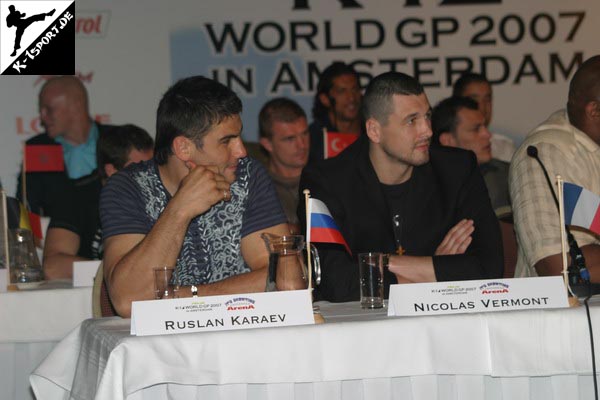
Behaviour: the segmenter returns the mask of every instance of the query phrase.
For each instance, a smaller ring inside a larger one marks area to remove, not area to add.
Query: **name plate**
[[[485,312],[532,309],[567,308],[568,304],[567,291],[562,277],[558,276],[542,277],[444,282],[391,285],[388,307],[388,316],[409,316]]]
[[[138,301],[132,303],[131,334],[139,336],[241,329],[314,324],[312,300],[309,290],[287,291],[186,298],[164,300]]]

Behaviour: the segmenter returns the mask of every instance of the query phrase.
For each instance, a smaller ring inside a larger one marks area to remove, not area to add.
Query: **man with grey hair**
[[[421,84],[409,75],[390,71],[374,78],[367,88],[362,102],[366,133],[337,157],[307,166],[302,174],[300,189],[309,188],[312,196],[326,204],[352,252],[348,254],[342,247],[330,244],[318,244],[322,268],[321,296],[328,301],[350,301],[359,299],[358,253],[377,251],[390,253],[388,274],[384,280],[387,292],[390,283],[422,282],[496,278],[503,275],[502,246],[498,224],[474,155],[459,148],[430,148],[431,132],[431,108]],[[305,215],[302,201],[298,216]]]

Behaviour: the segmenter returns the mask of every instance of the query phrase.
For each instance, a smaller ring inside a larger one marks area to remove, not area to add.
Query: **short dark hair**
[[[458,123],[458,114],[460,110],[464,108],[472,110],[478,110],[478,105],[476,101],[468,97],[456,96],[452,96],[441,101],[433,108],[432,115],[432,130],[433,134],[432,139],[432,143],[436,145],[440,145],[440,135],[445,132],[448,132],[454,134]]]
[[[473,83],[485,83],[491,86],[490,82],[488,81],[486,77],[482,75],[477,73],[473,73],[469,72],[464,74],[460,76],[458,80],[454,83],[452,96],[463,96],[467,86]]]
[[[141,151],[152,150],[154,143],[152,138],[147,131],[133,124],[126,124],[128,125],[116,126],[111,129],[101,132],[98,138],[96,155],[97,159],[98,172],[102,178],[107,178],[104,166],[111,163],[118,170],[122,169],[128,161],[129,153],[134,149]]]
[[[317,87],[317,91],[314,98],[312,112],[314,120],[323,120],[327,118],[328,112],[327,108],[322,104],[319,98],[320,94],[324,94],[328,95],[333,86],[333,80],[338,77],[344,75],[351,75],[355,76],[360,85],[360,80],[358,74],[352,66],[343,62],[334,62],[322,71],[319,77],[319,81]]]
[[[423,86],[414,78],[406,74],[399,72],[387,72],[377,76],[370,82],[365,91],[362,104],[362,111],[364,122],[373,117],[382,124],[387,124],[389,116],[393,111],[393,103],[392,99],[393,95],[419,95],[424,93]]]
[[[270,138],[273,136],[272,126],[274,122],[279,122],[290,123],[302,118],[306,118],[306,112],[294,101],[284,97],[280,97],[271,100],[264,104],[259,113],[259,137]]]
[[[165,164],[172,153],[173,140],[180,135],[192,139],[198,148],[202,148],[204,136],[215,126],[227,118],[240,114],[242,110],[242,103],[238,96],[230,89],[218,82],[202,76],[195,76],[182,79],[169,88],[160,101],[157,112],[155,158],[159,165]]]

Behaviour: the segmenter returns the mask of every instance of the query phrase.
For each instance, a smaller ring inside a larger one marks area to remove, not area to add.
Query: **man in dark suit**
[[[359,299],[359,281],[356,257],[359,252],[378,251],[391,253],[388,272],[385,279],[386,293],[391,283],[427,282],[495,278],[502,276],[503,263],[501,239],[497,221],[474,155],[461,149],[445,148],[430,149],[431,131],[431,108],[422,87],[413,77],[397,72],[389,72],[376,77],[369,85],[363,99],[363,113],[366,133],[337,157],[305,167],[299,189],[310,189],[312,197],[323,201],[328,207],[351,250],[352,256],[340,246],[332,244],[317,244],[321,256],[322,280],[319,290],[322,298],[331,301],[350,301]],[[299,215],[305,224],[304,202],[300,202]]]

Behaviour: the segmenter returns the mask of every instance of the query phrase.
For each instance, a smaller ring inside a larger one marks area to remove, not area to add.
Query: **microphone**
[[[571,265],[568,267],[569,281],[572,291],[579,296],[591,296],[592,290],[590,283],[590,275],[585,263],[585,259],[582,252],[577,243],[568,226],[565,225],[569,247],[569,254],[571,257]],[[549,177],[547,170],[539,157],[537,146],[529,145],[526,150],[528,156],[535,159],[541,167],[558,211],[559,205],[557,197]],[[600,293],[600,285],[597,286],[593,292]],[[580,290],[576,290],[580,288],[585,290],[585,294]]]
[[[537,161],[541,168],[543,172],[548,185],[552,194],[557,210],[559,209],[559,205],[557,197],[554,191],[554,188],[550,180],[547,170],[538,155],[538,148],[532,145],[529,145],[526,150],[529,157],[533,158]],[[568,232],[568,226],[567,229]]]

